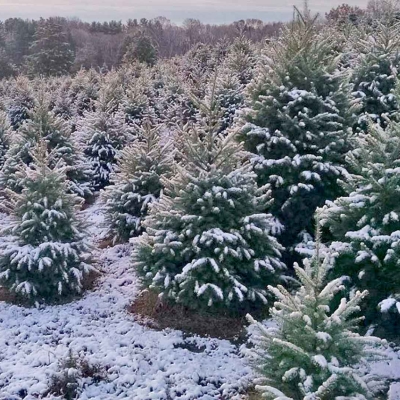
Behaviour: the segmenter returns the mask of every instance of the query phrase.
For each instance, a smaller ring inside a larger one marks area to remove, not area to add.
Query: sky
[[[207,23],[229,23],[238,19],[257,18],[265,21],[288,20],[292,17],[293,5],[302,6],[303,0],[12,0],[0,0],[0,19],[3,20],[10,17],[16,17],[36,19],[40,17],[58,16],[71,17],[77,17],[85,21],[101,20],[100,21],[115,19],[124,21],[130,18],[153,18],[159,16],[164,16],[179,24],[186,18],[195,18]],[[309,0],[309,6],[313,12],[319,12],[323,14],[331,8],[345,2],[351,5],[365,7],[368,0]]]

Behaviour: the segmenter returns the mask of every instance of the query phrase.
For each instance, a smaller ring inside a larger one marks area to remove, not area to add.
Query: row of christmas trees
[[[316,22],[300,16],[294,23],[287,26],[278,40],[268,44],[259,56],[259,67],[254,71],[246,42],[238,42],[227,58],[229,62],[215,72],[220,53],[208,62],[208,53],[200,48],[176,64],[112,72],[106,75],[81,73],[55,96],[42,89],[29,107],[11,94],[22,85],[29,93],[35,84],[22,80],[2,82],[6,100],[1,120],[2,168],[0,178],[5,208],[9,216],[1,245],[0,283],[21,296],[34,301],[54,301],[81,292],[84,276],[93,270],[83,224],[74,208],[100,188],[110,236],[115,242],[126,242],[135,237],[132,263],[143,283],[166,298],[194,309],[245,311],[270,304],[271,297],[280,299],[271,312],[280,325],[271,331],[258,324],[261,334],[256,335],[256,360],[270,380],[263,390],[273,399],[310,398],[333,399],[332,395],[374,399],[375,393],[352,365],[367,355],[365,344],[381,344],[377,339],[359,337],[353,332],[360,320],[351,316],[361,310],[367,322],[395,332],[399,315],[398,289],[399,237],[398,194],[400,135],[398,116],[397,71],[400,42],[396,42],[399,26],[389,20],[371,27],[321,31]],[[293,287],[292,262],[313,254],[305,269],[295,268],[302,288],[294,295],[289,292]],[[319,207],[326,264],[320,264],[320,240],[315,244],[314,214]],[[346,289],[350,297],[334,311],[338,292]],[[233,53],[238,60],[249,60],[247,69],[232,63]]]
[[[372,28],[358,27],[351,30],[322,32],[316,22],[300,18],[286,27],[280,39],[268,44],[259,57],[257,71],[249,60],[246,69],[240,62],[257,58],[255,49],[243,39],[234,44],[221,71],[214,72],[219,53],[207,62],[207,49],[197,48],[172,68],[170,64],[149,68],[141,66],[104,75],[83,72],[54,94],[42,88],[34,97],[34,87],[40,83],[51,87],[60,81],[30,82],[22,79],[1,82],[5,97],[1,125],[1,186],[5,191],[24,192],[24,185],[21,167],[31,167],[36,146],[46,147],[48,168],[60,165],[65,168],[67,191],[88,200],[96,190],[108,188],[102,196],[106,205],[110,234],[115,242],[128,240],[146,230],[136,249],[139,269],[147,283],[190,305],[212,304],[233,307],[229,303],[242,303],[244,299],[265,302],[265,284],[289,279],[291,265],[307,252],[314,235],[314,212],[331,200],[323,214],[324,238],[336,255],[334,275],[350,275],[354,286],[371,292],[365,310],[370,323],[379,315],[378,306],[388,314],[397,315],[396,242],[396,208],[390,200],[396,188],[396,158],[398,103],[396,70],[400,45],[396,40],[399,26],[389,20]],[[178,78],[183,76],[190,78],[186,87]],[[151,202],[154,210],[143,223]],[[244,105],[244,87],[254,75],[246,90],[247,100]],[[218,265],[232,265],[232,273]],[[156,202],[162,191],[164,195],[161,202]],[[331,41],[333,32],[340,39]],[[68,103],[62,109],[61,98]]]

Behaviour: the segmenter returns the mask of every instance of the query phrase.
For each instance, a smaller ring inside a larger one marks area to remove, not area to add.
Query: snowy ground
[[[38,399],[47,390],[50,377],[57,371],[59,360],[67,356],[69,349],[83,356],[92,364],[99,364],[108,370],[107,379],[97,384],[87,381],[79,399],[134,399],[143,400],[152,399],[167,400],[171,399],[192,400],[230,399],[240,398],[238,394],[246,388],[252,378],[252,372],[240,356],[237,348],[228,341],[199,338],[183,338],[181,332],[169,330],[160,332],[151,330],[138,324],[133,316],[125,312],[125,307],[131,302],[138,290],[133,272],[129,268],[129,246],[118,246],[96,251],[95,255],[104,274],[96,291],[86,294],[82,299],[67,305],[48,307],[41,309],[26,309],[0,302],[0,399],[15,400],[23,398],[27,400]],[[94,206],[84,212],[85,218],[90,224],[90,232],[95,242],[101,238],[103,217],[100,209]],[[390,353],[393,360],[373,365],[374,371],[400,381],[400,361],[395,353]],[[400,400],[400,385],[394,384],[391,390],[391,400]]]

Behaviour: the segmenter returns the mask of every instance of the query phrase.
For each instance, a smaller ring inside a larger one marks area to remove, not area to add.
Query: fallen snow
[[[47,390],[50,377],[58,370],[58,362],[67,356],[69,349],[83,356],[91,363],[100,365],[108,369],[107,380],[96,384],[89,382],[84,387],[79,399],[136,399],[140,400],[155,399],[163,400],[172,399],[192,400],[233,399],[249,385],[252,373],[236,346],[228,341],[195,337],[185,339],[181,332],[172,330],[156,331],[142,326],[135,321],[135,316],[128,314],[125,309],[138,292],[136,277],[130,267],[130,245],[121,245],[96,252],[95,256],[104,273],[96,290],[87,294],[81,299],[69,304],[42,308],[23,308],[0,302],[0,399],[36,399]],[[104,236],[103,216],[101,209],[96,205],[84,212],[84,219],[89,223],[89,232],[95,242]],[[52,395],[45,399],[55,399]]]

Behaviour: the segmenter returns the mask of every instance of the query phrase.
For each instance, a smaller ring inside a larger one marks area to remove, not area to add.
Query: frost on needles
[[[76,195],[68,194],[65,168],[58,168],[57,164],[53,169],[48,167],[50,155],[46,155],[46,145],[42,142],[32,155],[32,161],[29,167],[23,166],[18,173],[23,187],[22,192],[18,193],[8,190],[8,210],[11,214],[9,223],[3,233],[8,234],[1,244],[0,263],[0,284],[27,301],[51,302],[82,292],[83,278],[94,269],[90,264],[90,249],[85,237],[85,231],[82,223],[76,215],[77,211],[76,206],[80,203]]]
[[[272,235],[281,228],[270,215],[264,213],[269,203],[269,194],[265,187],[258,189],[250,164],[242,162],[244,155],[236,141],[234,132],[227,136],[219,132],[219,111],[202,103],[202,118],[198,123],[187,125],[181,135],[183,141],[179,157],[181,161],[173,178],[163,180],[165,191],[159,202],[152,204],[150,213],[144,222],[146,232],[137,240],[134,252],[134,263],[145,286],[155,289],[165,297],[191,308],[229,308],[240,307],[252,302],[263,304],[267,302],[266,284],[282,281],[285,267],[280,260],[282,248]]]
[[[337,183],[337,179],[346,175],[344,156],[350,148],[348,130],[351,125],[350,111],[350,94],[345,75],[337,69],[342,55],[335,54],[332,37],[318,30],[315,22],[299,16],[297,20],[285,27],[280,38],[265,50],[262,63],[254,80],[249,85],[249,108],[245,114],[245,124],[241,134],[246,149],[252,153],[251,161],[260,185],[270,184],[274,203],[270,212],[279,219],[284,227],[280,240],[287,250],[287,262],[292,264],[293,255],[291,251],[300,240],[300,234],[306,233],[310,235],[314,234],[313,216],[317,207],[322,207],[327,199],[333,199],[342,194],[342,189]]]
[[[333,234],[333,242],[331,248],[335,256],[335,266],[333,273],[337,276],[344,274],[351,278],[350,287],[369,291],[370,295],[363,308],[369,323],[377,324],[393,332],[397,332],[400,325],[400,219],[399,189],[400,181],[400,124],[391,122],[385,130],[378,125],[371,125],[367,133],[358,135],[356,150],[349,154],[348,159],[353,172],[343,185],[348,194],[329,203],[323,213],[322,223]]]
[[[329,254],[322,261],[318,236],[314,258],[304,260],[304,269],[295,264],[295,272],[302,286],[293,295],[281,286],[273,287],[269,285],[269,290],[274,294],[277,300],[271,310],[273,325],[267,326],[256,321],[249,315],[252,350],[246,350],[250,360],[262,377],[256,380],[256,388],[263,393],[263,398],[271,400],[373,400],[384,389],[385,383],[376,379],[368,373],[368,362],[383,359],[385,342],[378,338],[369,336],[360,336],[356,331],[362,318],[357,316],[360,310],[359,304],[367,296],[368,292],[355,292],[350,299],[342,298],[338,306],[334,300],[344,290],[343,277],[326,283],[326,277],[331,264],[331,258]]]
[[[169,137],[162,137],[162,125],[153,126],[148,122],[144,122],[143,128],[137,127],[138,136],[132,145],[121,151],[118,173],[113,174],[111,179],[112,185],[106,188],[102,198],[105,204],[106,218],[109,228],[108,233],[112,238],[114,242],[123,242],[143,232],[142,222],[148,211],[149,205],[159,198],[163,188],[162,178],[171,178],[174,153],[173,146]]]

